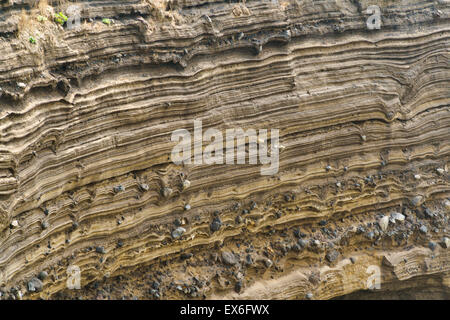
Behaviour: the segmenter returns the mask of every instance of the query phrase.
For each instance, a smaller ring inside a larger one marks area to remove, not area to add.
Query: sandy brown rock
[[[312,1],[246,1],[244,6],[224,1],[188,0],[164,6],[158,1],[111,1],[111,6],[99,1],[83,1],[82,24],[77,31],[58,26],[53,21],[35,22],[40,9],[27,8],[27,25],[16,2],[0,3],[0,291],[14,298],[19,287],[25,298],[132,298],[200,298],[303,299],[311,292],[313,299],[331,299],[367,289],[368,267],[381,268],[381,287],[406,289],[415,277],[438,292],[448,292],[449,250],[438,243],[449,236],[449,190],[448,164],[450,151],[449,71],[449,4],[441,1],[329,1],[314,5]],[[193,119],[202,120],[204,132],[209,128],[280,129],[280,168],[275,176],[261,176],[261,165],[176,165],[170,160],[172,131],[183,128],[193,132]],[[366,26],[368,4],[378,4],[382,9],[382,29],[370,31]],[[80,267],[82,290],[67,290],[68,266]],[[27,283],[44,271],[48,273],[41,292],[26,292]],[[396,212],[405,215],[405,221],[381,222],[382,218]],[[224,263],[223,251],[233,255],[236,263]],[[114,19],[109,26],[96,17]],[[221,223],[210,230],[217,216]],[[439,244],[431,251],[429,242]]]

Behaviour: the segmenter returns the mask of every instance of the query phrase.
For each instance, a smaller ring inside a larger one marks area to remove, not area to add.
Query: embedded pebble
[[[239,262],[238,261],[236,257],[233,253],[227,251],[223,251],[222,254],[222,261],[226,264],[231,265],[235,265]]]
[[[164,196],[162,197],[168,198],[172,193],[172,189],[168,187],[164,187],[161,191],[161,194]]]
[[[47,221],[43,221],[41,224],[42,229],[44,229],[44,230],[48,228],[49,227],[49,223]]]
[[[442,244],[443,248],[448,248],[446,249],[450,248],[450,238],[446,237],[445,236],[442,240]]]
[[[11,228],[15,228],[19,227],[19,224],[17,220],[13,220],[10,225]]]
[[[305,248],[307,245],[307,241],[303,240],[304,239],[300,239],[299,238],[298,243],[301,248]]]
[[[411,204],[416,207],[422,202],[423,197],[419,195],[420,196],[415,196],[415,197],[411,199]]]
[[[367,233],[366,237],[371,240],[375,238],[375,236],[374,232],[371,231]]]
[[[193,258],[193,254],[191,253],[182,253],[180,257],[181,257],[182,260],[186,260],[191,258],[192,256]]]
[[[311,243],[311,245],[315,247],[319,247],[321,244],[319,240],[312,240]]]
[[[386,231],[388,227],[389,221],[389,216],[383,216],[378,222],[379,225],[382,230],[382,231]]]
[[[239,281],[237,283],[236,281],[235,287],[235,289],[234,287],[236,293],[240,293],[240,292],[242,288],[242,283],[243,282]]]
[[[247,255],[245,259],[245,264],[251,266],[249,265],[253,265],[254,262],[251,256],[252,255]]]
[[[429,248],[433,251],[436,249],[437,245],[435,242],[431,241],[430,240],[428,247],[429,245]]]
[[[27,284],[27,288],[29,292],[38,292],[42,291],[43,285],[42,281],[35,277],[36,278],[32,278]]]
[[[338,258],[339,254],[340,253],[336,250],[333,250],[331,251],[326,254],[326,258],[329,262],[333,262]]]
[[[41,271],[38,276],[38,277],[40,280],[44,280],[48,277],[48,273],[45,271]]]
[[[122,185],[118,185],[118,186],[113,187],[113,191],[116,193],[118,193],[125,190],[125,189]]]
[[[183,181],[183,189],[186,189],[190,187],[191,183],[190,181],[186,179],[186,180]]]
[[[266,268],[270,268],[273,264],[273,263],[270,259],[266,259],[265,258],[264,263],[266,267]]]
[[[213,221],[210,226],[211,231],[216,232],[214,231],[218,231],[221,228],[222,224],[221,220],[219,219],[221,218],[215,217]]]
[[[405,220],[405,216],[402,214],[397,212],[393,212],[392,214],[391,212],[391,218],[395,219],[394,220],[394,221],[398,221],[403,222]]]
[[[425,234],[428,232],[428,228],[424,225],[423,225],[419,228],[420,232],[421,232]]]
[[[444,206],[446,210],[450,210],[450,201],[449,200],[445,200],[444,205]]]
[[[176,229],[172,231],[171,236],[172,234],[172,238],[177,239],[181,237],[186,231],[187,230],[182,227],[180,227],[176,228]]]
[[[106,252],[104,247],[103,246],[100,246],[96,247],[96,252],[98,253],[105,254]]]

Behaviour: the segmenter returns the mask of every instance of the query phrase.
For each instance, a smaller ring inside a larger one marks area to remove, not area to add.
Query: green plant
[[[63,24],[68,21],[68,17],[66,16],[61,12],[60,12],[54,16],[54,18],[55,22],[61,25],[65,25]]]
[[[111,20],[107,18],[103,18],[102,21],[104,24],[109,25],[111,24]]]
[[[36,44],[36,39],[32,36],[29,37],[29,42],[33,44]]]
[[[41,22],[47,21],[47,18],[44,16],[38,15],[37,18],[38,21]]]

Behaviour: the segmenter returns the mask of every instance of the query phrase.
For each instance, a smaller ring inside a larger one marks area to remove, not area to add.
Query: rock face
[[[249,0],[240,3],[221,0],[78,1],[80,21],[56,22],[54,12],[69,12],[69,8],[27,0],[0,2],[0,292],[0,297],[47,298],[133,298],[170,299],[175,298],[326,299],[356,295],[360,290],[404,290],[427,286],[442,299],[450,284],[448,240],[450,190],[448,164],[450,151],[449,28],[450,5],[447,1]],[[271,175],[261,175],[261,164],[175,164],[171,159],[173,131],[185,129],[193,134],[195,120],[202,120],[203,132],[209,129],[279,129],[279,143],[271,145],[272,154],[279,154],[278,171]],[[369,5],[380,6],[381,28],[368,28],[370,18]],[[388,221],[392,211],[405,216],[400,220]],[[149,278],[159,285],[146,288]],[[82,289],[72,290],[78,279]],[[122,287],[132,288],[134,293],[124,292]],[[43,272],[49,276],[35,278]]]

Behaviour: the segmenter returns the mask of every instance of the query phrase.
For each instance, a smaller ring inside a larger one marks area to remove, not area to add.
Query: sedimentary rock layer
[[[448,171],[450,127],[449,8],[448,1],[201,1],[76,1],[81,8],[81,25],[71,30],[52,21],[53,13],[65,10],[70,3],[35,6],[35,1],[0,2],[0,288],[4,297],[52,298],[84,296],[92,298],[134,296],[145,298],[249,298],[253,299],[334,298],[367,289],[368,270],[379,270],[382,285],[399,287],[413,279],[448,293],[450,268],[448,254],[450,191]],[[261,164],[205,164],[175,165],[171,160],[172,132],[184,128],[194,133],[194,120],[202,121],[203,132],[212,127],[224,133],[228,129],[279,129],[279,171],[273,175],[261,175]],[[382,23],[380,30],[367,29],[368,5],[380,6]],[[81,272],[81,290],[67,290],[68,266],[77,266]],[[42,290],[28,284],[42,272]],[[38,16],[48,17],[47,21],[37,21]],[[392,220],[384,225],[384,215]],[[395,219],[395,212],[406,219]]]

